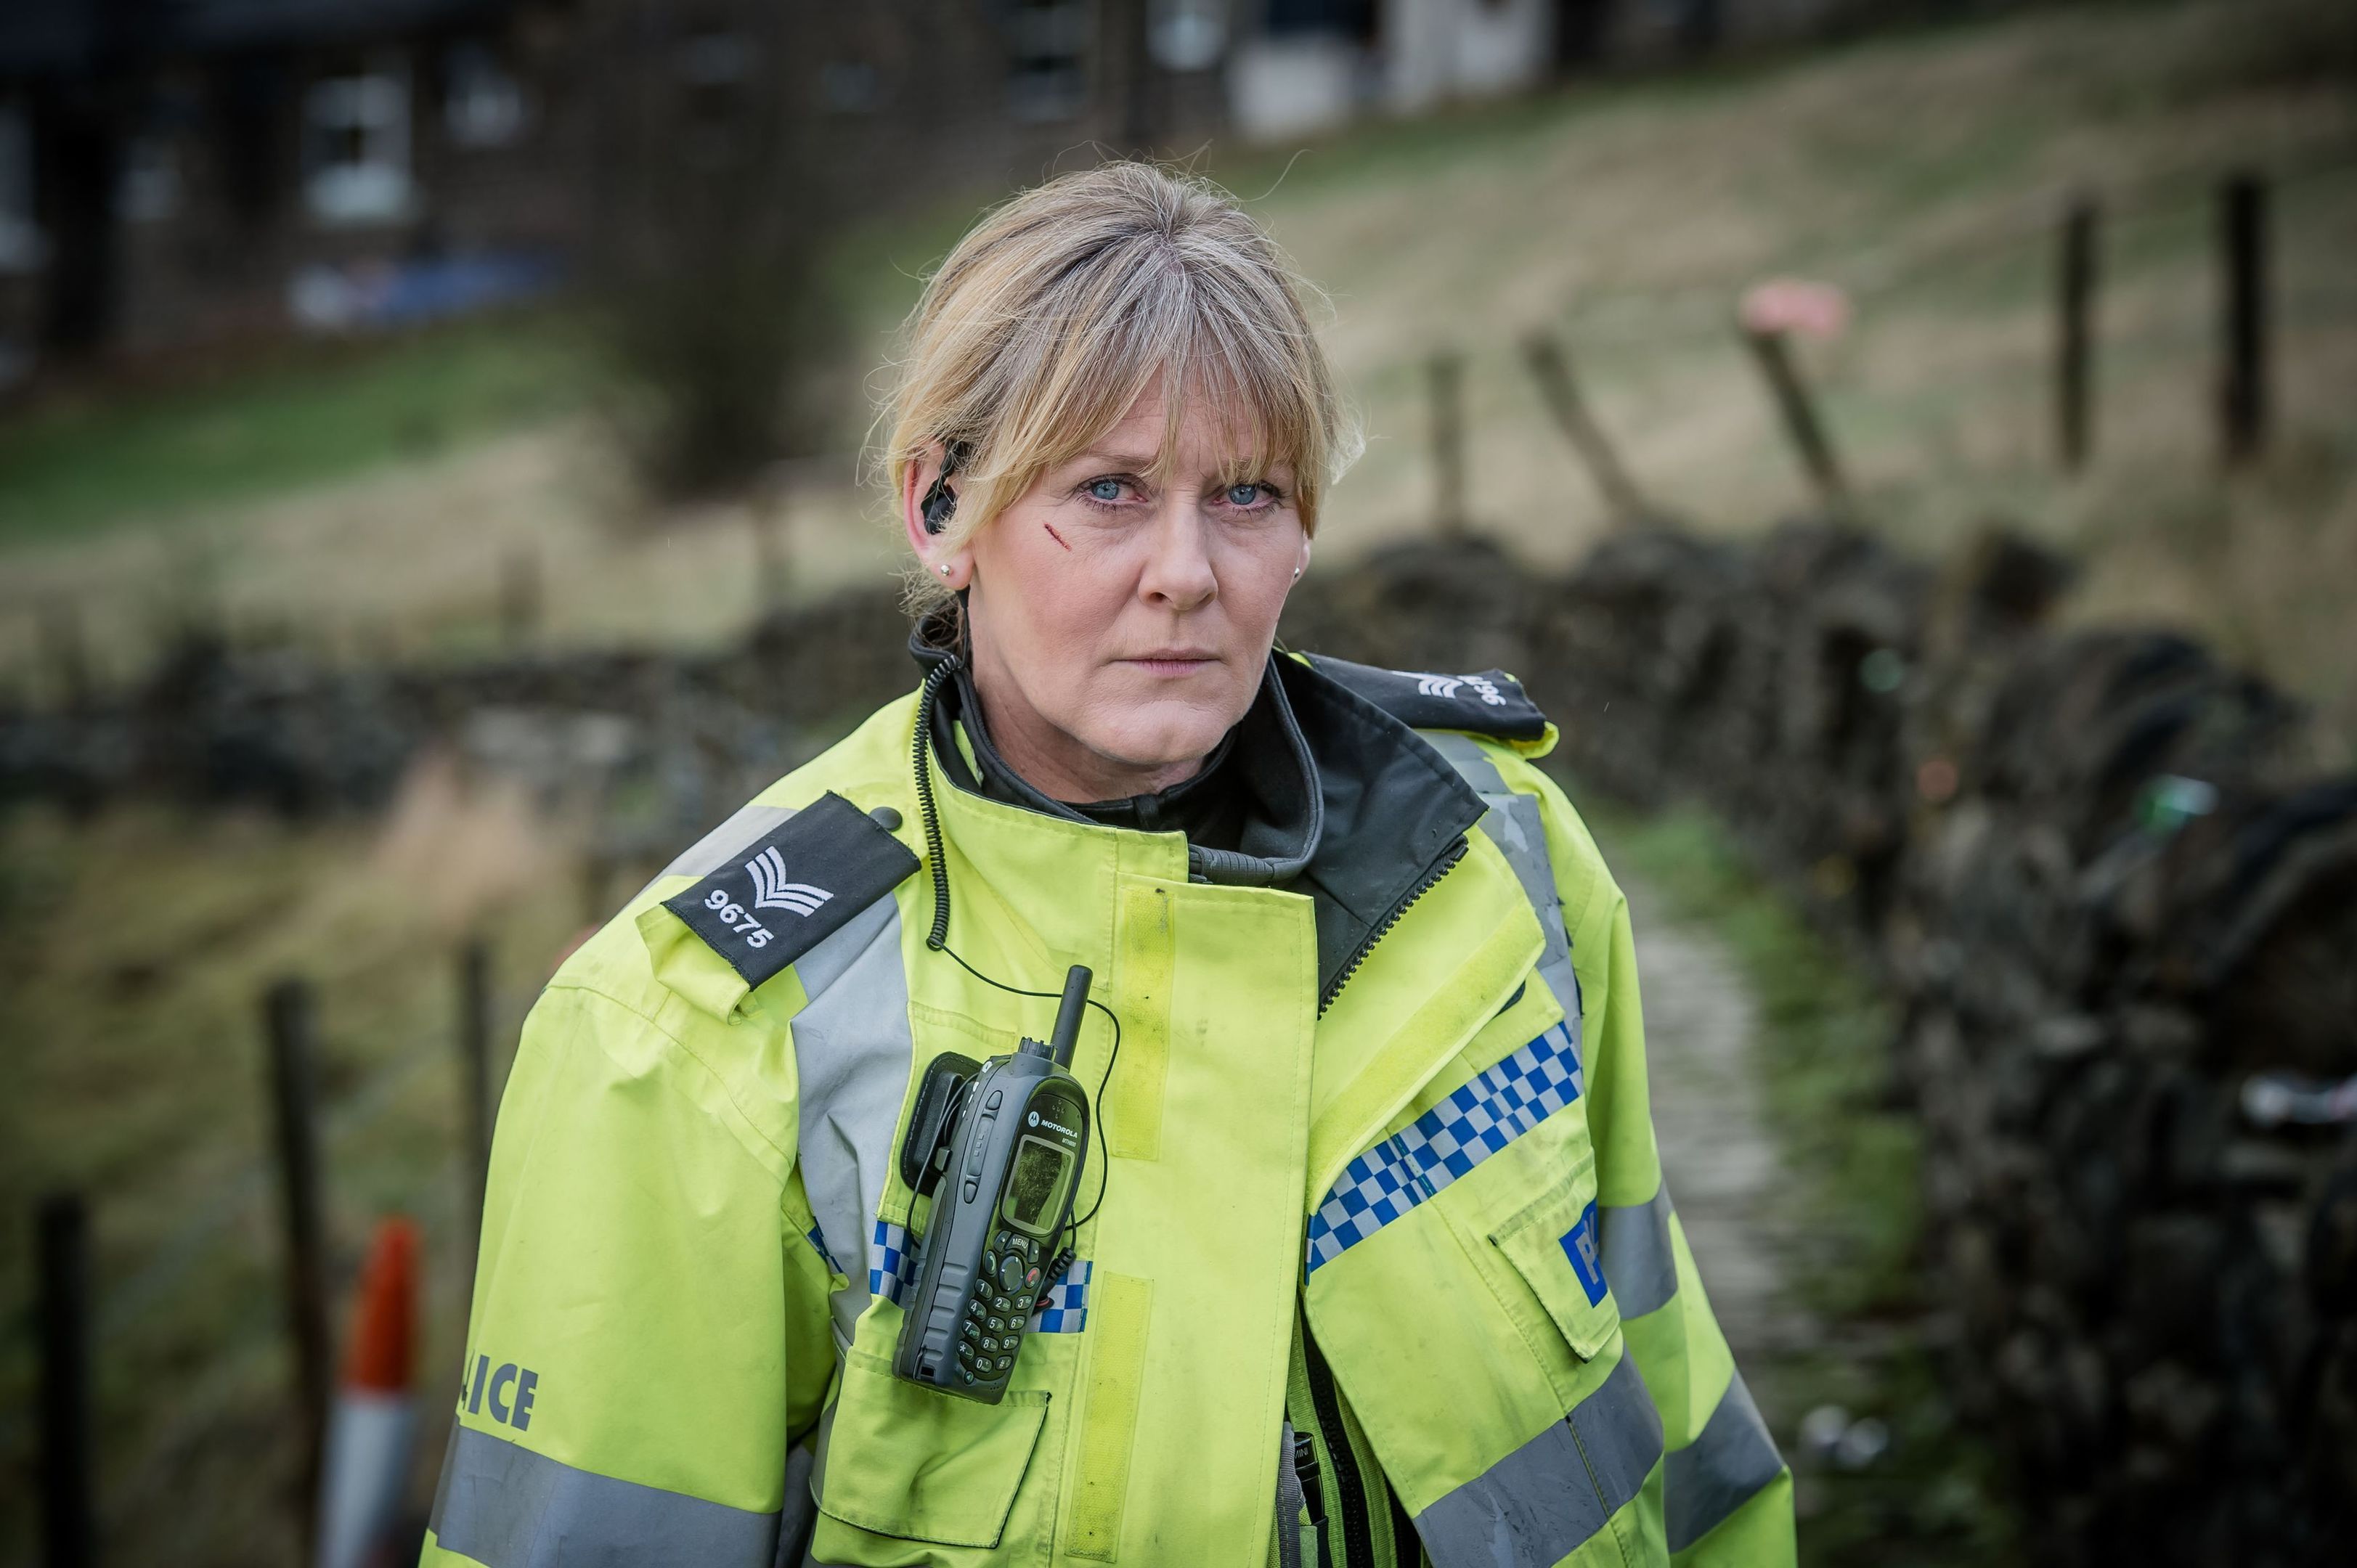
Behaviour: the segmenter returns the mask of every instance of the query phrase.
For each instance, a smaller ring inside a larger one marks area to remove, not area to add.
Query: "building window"
[[[306,188],[309,207],[316,217],[329,222],[369,222],[401,219],[412,209],[410,83],[404,61],[381,60],[360,71],[324,79],[312,84],[305,102]]]
[[[149,131],[134,135],[125,145],[117,190],[117,215],[129,223],[156,223],[170,220],[179,210],[181,189],[178,146],[169,133]]]
[[[822,95],[830,112],[845,114],[872,113],[878,107],[881,95],[877,71],[872,64],[858,60],[834,60],[823,65],[820,74]]]
[[[758,62],[754,42],[742,33],[722,30],[700,32],[683,40],[676,54],[675,68],[678,78],[694,89],[735,89],[749,80]]]
[[[0,274],[36,272],[46,263],[47,245],[38,224],[34,202],[32,143],[29,117],[22,105],[0,101]]]
[[[1084,109],[1088,97],[1087,57],[1090,41],[1090,6],[1085,0],[1014,0],[1007,16],[1010,48],[1009,90],[1010,110],[1019,120],[1042,121],[1070,118]]]
[[[477,40],[453,46],[445,61],[444,116],[447,133],[453,144],[466,147],[496,147],[511,144],[521,136],[528,116],[522,88],[489,46]]]
[[[1269,0],[1264,28],[1271,37],[1312,34],[1339,37],[1372,43],[1377,31],[1377,8],[1372,0]]]
[[[1217,62],[1226,46],[1227,31],[1225,0],[1156,0],[1150,12],[1149,40],[1155,62],[1166,70],[1181,72],[1206,70]]]

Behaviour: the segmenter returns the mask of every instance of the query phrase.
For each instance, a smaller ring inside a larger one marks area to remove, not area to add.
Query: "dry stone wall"
[[[1580,778],[1641,802],[1706,801],[1820,919],[1875,965],[1904,1005],[1893,1070],[1925,1129],[1928,1293],[1953,1314],[1951,1387],[2010,1458],[2039,1556],[2060,1564],[2344,1563],[2357,1557],[2357,779],[2329,776],[2287,700],[2165,630],[2048,630],[2044,620],[2070,575],[2059,560],[1999,536],[1937,573],[1852,532],[1803,525],[1746,545],[1655,532],[1609,542],[1563,581],[1536,580],[1479,551],[1405,551],[1334,586],[1294,629],[1304,646],[1426,667],[1515,669],[1565,729],[1564,754]]]
[[[1654,531],[1612,540],[1566,576],[1536,573],[1477,541],[1413,545],[1306,581],[1285,627],[1292,644],[1405,669],[1515,671],[1564,728],[1563,756],[1583,781],[1645,804],[1705,801],[1823,923],[1875,966],[1904,1006],[1893,1075],[1924,1125],[1929,1294],[1953,1314],[1952,1388],[2010,1456],[2040,1556],[2057,1564],[2298,1564],[2357,1561],[2357,781],[2319,768],[2293,703],[2165,630],[2051,630],[2068,570],[2041,552],[1996,536],[1943,571],[1903,558],[1855,531],[1797,525],[1748,544]],[[658,860],[914,680],[889,597],[878,593],[780,618],[720,654],[522,659],[460,671],[340,671],[194,645],[144,690],[82,714],[0,714],[0,794],[91,805],[128,791],[324,811],[381,802],[421,748],[440,745],[600,804],[619,855]]]

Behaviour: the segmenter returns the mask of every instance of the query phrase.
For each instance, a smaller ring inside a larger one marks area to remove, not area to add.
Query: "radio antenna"
[[[1050,1055],[1057,1067],[1069,1069],[1072,1060],[1092,981],[1092,971],[1086,967],[1075,964],[1069,970],[1050,1041]]]

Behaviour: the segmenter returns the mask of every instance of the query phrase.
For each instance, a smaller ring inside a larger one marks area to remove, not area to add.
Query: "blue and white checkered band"
[[[870,1295],[883,1295],[899,1305],[917,1269],[917,1258],[908,1228],[878,1219],[875,1222],[869,1251],[868,1286]]]
[[[1577,1043],[1567,1025],[1560,1023],[1461,1086],[1409,1126],[1352,1160],[1308,1221],[1306,1269],[1314,1271],[1423,1202],[1579,1096],[1584,1089]]]
[[[1046,1333],[1077,1333],[1085,1328],[1087,1289],[1092,1265],[1088,1260],[1077,1260],[1046,1294],[1044,1305],[1035,1312],[1028,1325],[1029,1331]]]
[[[822,1230],[814,1224],[806,1233],[806,1239],[834,1274],[845,1273],[826,1244]]]

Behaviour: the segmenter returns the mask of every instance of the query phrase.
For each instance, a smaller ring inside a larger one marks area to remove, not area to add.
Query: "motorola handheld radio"
[[[1049,1045],[1025,1037],[1016,1052],[982,1062],[947,1052],[928,1066],[899,1154],[902,1178],[933,1203],[919,1252],[916,1283],[907,1296],[894,1370],[901,1378],[985,1402],[1000,1402],[1039,1290],[1061,1244],[1085,1159],[1090,1111],[1083,1090],[1068,1070],[1090,990],[1092,972],[1076,964],[1069,972]]]

